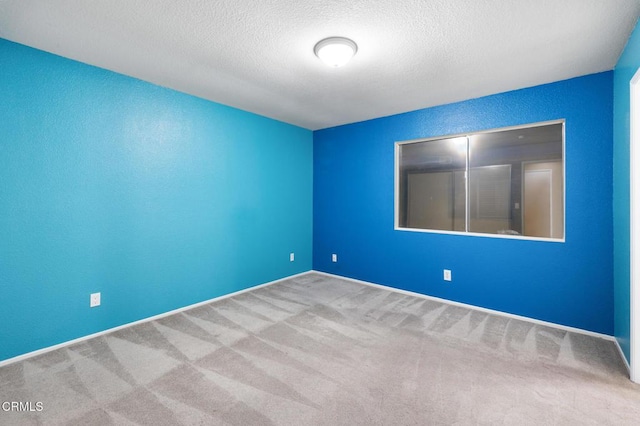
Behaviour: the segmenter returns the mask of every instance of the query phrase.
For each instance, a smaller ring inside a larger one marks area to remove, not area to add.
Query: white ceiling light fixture
[[[346,64],[354,56],[357,51],[357,44],[348,38],[340,37],[331,37],[322,40],[315,45],[314,50],[315,55],[327,65],[331,67],[340,67]]]

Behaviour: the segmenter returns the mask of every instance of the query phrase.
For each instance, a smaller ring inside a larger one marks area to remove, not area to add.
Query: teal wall
[[[615,308],[614,333],[627,359],[630,360],[630,199],[629,195],[630,187],[630,82],[640,65],[640,28],[636,26],[614,70],[614,186],[613,190],[614,198],[613,208],[614,228],[614,304]]]
[[[0,39],[0,361],[12,357],[228,293],[312,269],[312,132],[307,130],[160,87]],[[102,307],[88,308],[91,292],[102,292]],[[289,252],[296,252],[296,262],[289,262]]]

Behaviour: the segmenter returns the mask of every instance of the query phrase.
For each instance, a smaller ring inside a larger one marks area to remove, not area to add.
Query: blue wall
[[[614,278],[615,322],[615,335],[627,359],[630,360],[630,190],[630,82],[640,65],[640,29],[636,26],[614,70],[614,203],[613,207],[614,227]]]
[[[0,360],[310,269],[312,246],[312,132],[5,41],[0,42]],[[89,293],[102,292],[102,307],[89,309]],[[289,252],[296,252],[296,262],[289,263]]]
[[[613,334],[612,142],[613,72],[607,72],[546,85],[314,132],[314,269],[479,306],[606,334]],[[394,142],[551,120],[566,118],[566,243],[546,242],[398,231],[394,231]],[[452,269],[453,283],[443,282],[442,275],[443,268]],[[338,253],[338,263],[331,263],[331,253]]]

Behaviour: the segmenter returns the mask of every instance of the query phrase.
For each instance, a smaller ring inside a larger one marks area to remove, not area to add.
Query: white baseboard
[[[630,376],[631,370],[630,365],[620,345],[618,340],[614,338],[613,340],[622,360],[623,360],[627,370],[627,372]]]
[[[314,273],[338,279],[354,282],[372,287],[434,301],[442,303],[518,320],[524,321],[558,329],[600,338],[614,342],[628,370],[630,370],[629,364],[617,340],[613,336],[527,317],[453,301],[423,294],[365,281],[314,270],[300,273],[217,297],[136,321],[61,343],[0,361],[0,367],[31,358],[55,350],[139,324],[152,321],[204,305],[278,283],[290,279],[307,275]]]
[[[613,341],[617,344],[617,340],[613,336],[582,329],[540,320],[528,317],[507,313],[500,311],[484,308],[472,305],[440,298],[410,291],[395,288],[383,285],[337,275],[314,270],[312,272],[326,276],[349,281],[394,292],[417,297],[439,302],[450,305],[462,307],[473,310],[500,316],[515,319],[549,327],[563,330]]]
[[[41,355],[55,350],[110,333],[129,327],[140,324],[152,321],[201,306],[217,301],[232,297],[251,291],[268,286],[293,278],[306,275],[313,271],[308,271],[251,287],[190,305],[129,323],[125,324],[61,343],[0,361],[0,367]]]

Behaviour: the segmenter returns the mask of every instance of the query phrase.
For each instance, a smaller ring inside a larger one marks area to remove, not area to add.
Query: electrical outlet
[[[332,254],[332,262],[337,262],[337,254]]]
[[[90,295],[90,307],[95,307],[100,306],[101,302],[101,293],[97,292],[99,293],[94,293]]]
[[[445,269],[443,271],[443,277],[445,281],[452,281],[452,277],[451,270]]]
[[[290,262],[294,262],[295,258],[295,255],[292,251],[292,253],[290,253]]]

